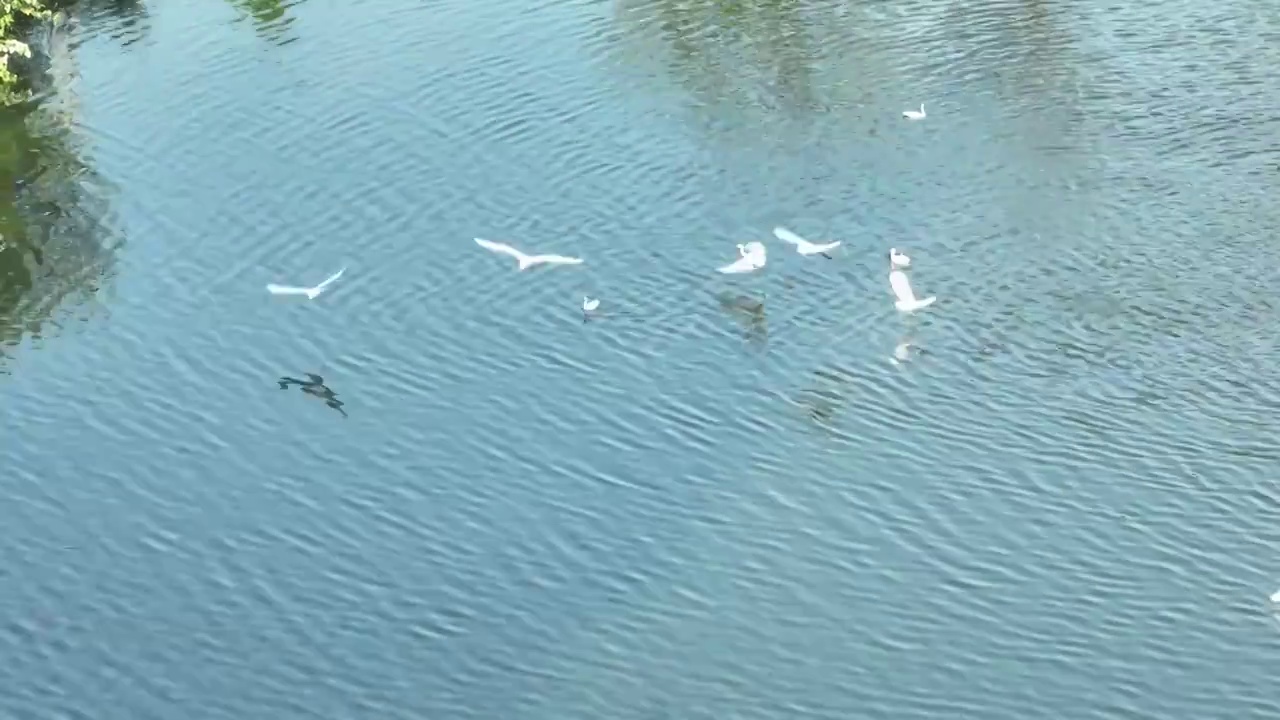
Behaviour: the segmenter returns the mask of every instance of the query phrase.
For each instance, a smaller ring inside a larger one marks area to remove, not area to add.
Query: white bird
[[[904,268],[909,267],[911,261],[908,256],[896,250],[896,248],[891,248],[890,250],[891,268]]]
[[[600,299],[594,299],[584,296],[582,306],[584,313],[588,313],[597,309],[600,305]]]
[[[891,361],[895,364],[900,364],[907,361],[909,358],[909,353],[912,345],[908,340],[900,343],[895,347]]]
[[[926,116],[925,108],[923,103],[921,103],[920,110],[907,110],[902,113],[905,118],[912,120],[917,120],[924,119]]]
[[[276,295],[305,295],[310,299],[314,299],[324,291],[326,287],[338,279],[344,273],[346,268],[344,267],[317,285],[312,287],[299,287],[274,284],[268,284],[266,287],[269,292]]]
[[[890,284],[896,298],[895,307],[902,312],[913,312],[929,306],[936,301],[936,297],[932,296],[921,299],[917,299],[910,285],[906,273],[901,270],[893,268],[889,275]]]
[[[719,272],[728,274],[733,273],[749,273],[763,268],[766,263],[766,249],[763,243],[755,241],[742,244],[738,244],[739,259],[731,264],[718,268]]]
[[[1279,590],[1270,596],[1270,600],[1274,603],[1280,604],[1280,590]]]
[[[475,242],[482,247],[496,253],[512,256],[518,260],[519,270],[522,271],[534,266],[542,264],[561,265],[581,265],[584,261],[580,258],[549,254],[539,255],[529,255],[507,244],[490,241],[475,237]]]
[[[796,246],[797,252],[805,256],[817,254],[829,259],[833,259],[827,252],[841,245],[841,240],[823,244],[818,244],[808,241],[783,227],[775,227],[773,231],[775,236],[782,241]]]

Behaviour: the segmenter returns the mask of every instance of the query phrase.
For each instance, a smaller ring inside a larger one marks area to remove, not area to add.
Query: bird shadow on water
[[[857,376],[854,371],[837,366],[812,371],[812,383],[787,399],[791,404],[799,408],[815,426],[830,434],[838,435],[842,434],[838,428],[840,418],[849,403],[848,395],[852,389]]]
[[[303,380],[286,376],[280,378],[277,382],[279,389],[284,390],[291,385],[298,385],[303,393],[324,400],[326,405],[342,414],[344,418],[349,417],[343,407],[345,403],[337,399],[336,393],[325,384],[323,377],[312,373],[306,373],[308,380]]]
[[[764,296],[757,297],[726,292],[716,295],[720,309],[741,326],[744,341],[751,347],[759,351],[767,350],[768,340],[768,323]]]
[[[706,315],[700,305],[690,306],[668,306],[654,310],[635,305],[623,310],[607,303],[589,309],[580,310],[581,323],[585,324],[603,321],[624,321],[637,322],[653,325],[667,325],[686,322]],[[744,340],[764,347],[768,337],[768,323],[765,308],[766,293],[760,293],[755,295],[722,291],[714,294],[717,309],[734,320],[742,329]]]

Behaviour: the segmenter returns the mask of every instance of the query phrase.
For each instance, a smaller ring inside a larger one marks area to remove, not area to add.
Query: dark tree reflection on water
[[[227,0],[243,18],[251,21],[259,34],[264,38],[277,45],[284,45],[297,39],[289,32],[295,19],[288,11],[292,6],[299,4],[303,0]]]
[[[665,70],[693,93],[700,104],[762,109],[766,112],[823,107],[813,88],[812,66],[816,50],[813,38],[813,22],[802,13],[803,3],[798,0],[618,0],[616,19],[635,44],[652,47],[656,42],[657,55],[665,59]],[[650,54],[637,48],[637,55]]]
[[[705,192],[712,196],[774,192],[799,182],[824,182],[841,172],[830,154],[820,151],[825,143],[874,133],[875,127],[863,123],[863,107],[872,102],[873,84],[866,79],[878,73],[886,57],[864,38],[866,29],[858,23],[861,4],[837,3],[827,0],[615,0],[613,18],[619,40],[609,46],[607,63],[642,93],[676,100],[653,103],[666,116],[674,105],[680,108],[679,119],[697,134],[697,143],[709,153],[709,165],[742,187],[726,192],[722,177],[708,177]]]
[[[151,20],[146,3],[141,0],[78,0],[71,17],[72,22],[82,25],[91,24],[101,28],[98,34],[104,34],[116,40],[124,47],[128,47],[147,38],[151,27]]]
[[[90,158],[83,152],[77,128],[76,47],[88,37],[110,37],[126,49],[147,38],[152,20],[146,0],[81,0],[51,26],[37,32],[31,42],[36,55],[27,71],[33,79],[34,100],[24,106],[0,110],[0,363],[24,338],[46,336],[73,317],[93,314],[97,294],[112,271],[122,236],[110,211],[111,187],[92,167]],[[302,0],[226,0],[231,7],[268,41],[282,45],[292,40],[290,8]]]
[[[89,165],[81,151],[73,124],[74,101],[54,87],[40,93],[41,100],[0,111],[0,355],[27,336],[44,337],[72,316],[90,314],[92,303],[114,263],[114,254],[121,241],[109,211],[109,189]],[[48,81],[57,84],[57,72],[52,72]],[[54,58],[53,66],[58,67],[66,58]]]
[[[96,34],[105,34],[118,40],[126,47],[146,38],[150,28],[151,19],[147,3],[143,0],[79,0],[75,7],[73,18],[81,24],[92,24],[96,26]],[[288,11],[303,0],[227,0],[227,4],[235,10],[239,20],[250,22],[258,33],[270,42],[282,45],[297,39],[289,32],[295,19]]]

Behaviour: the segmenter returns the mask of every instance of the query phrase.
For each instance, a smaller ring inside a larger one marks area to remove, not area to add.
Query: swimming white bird
[[[891,268],[904,268],[909,267],[911,261],[908,256],[896,250],[896,248],[891,248],[890,250]]]
[[[490,241],[475,237],[475,242],[482,247],[493,252],[512,256],[518,260],[519,270],[522,271],[534,266],[542,264],[561,265],[575,265],[585,262],[580,258],[549,254],[541,255],[529,255],[507,244]]]
[[[1270,596],[1270,600],[1274,603],[1280,604],[1280,590],[1279,590]]]
[[[773,231],[775,236],[780,240],[796,246],[797,252],[805,256],[817,254],[829,259],[833,259],[827,252],[841,245],[841,241],[836,241],[824,244],[818,244],[808,241],[783,227],[775,227]]]
[[[737,248],[740,256],[737,261],[717,269],[722,273],[746,273],[755,271],[764,267],[766,263],[766,249],[763,243],[755,241],[742,244],[738,244]]]
[[[326,287],[338,279],[344,273],[346,268],[344,267],[317,285],[312,287],[299,287],[274,284],[268,284],[266,287],[269,292],[276,295],[305,295],[310,299],[314,299],[324,291]]]
[[[902,113],[905,118],[912,120],[917,120],[924,119],[926,115],[924,103],[921,103],[919,111],[913,110],[907,110]]]
[[[600,306],[600,299],[594,299],[584,296],[582,306],[584,313],[588,313],[594,311]]]
[[[904,341],[895,346],[892,361],[896,364],[908,361],[910,349],[913,345],[908,341]]]
[[[889,277],[890,284],[896,298],[895,307],[902,312],[913,312],[927,307],[936,301],[936,297],[932,296],[921,299],[917,299],[911,287],[905,272],[896,268],[891,270]]]

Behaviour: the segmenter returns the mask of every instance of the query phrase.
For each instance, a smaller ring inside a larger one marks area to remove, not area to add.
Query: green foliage
[[[18,37],[24,33],[36,22],[51,19],[55,0],[0,0],[0,101],[7,105],[23,98],[25,94],[19,91],[19,79],[10,66],[10,59],[15,55],[28,58],[32,55],[29,46]]]

